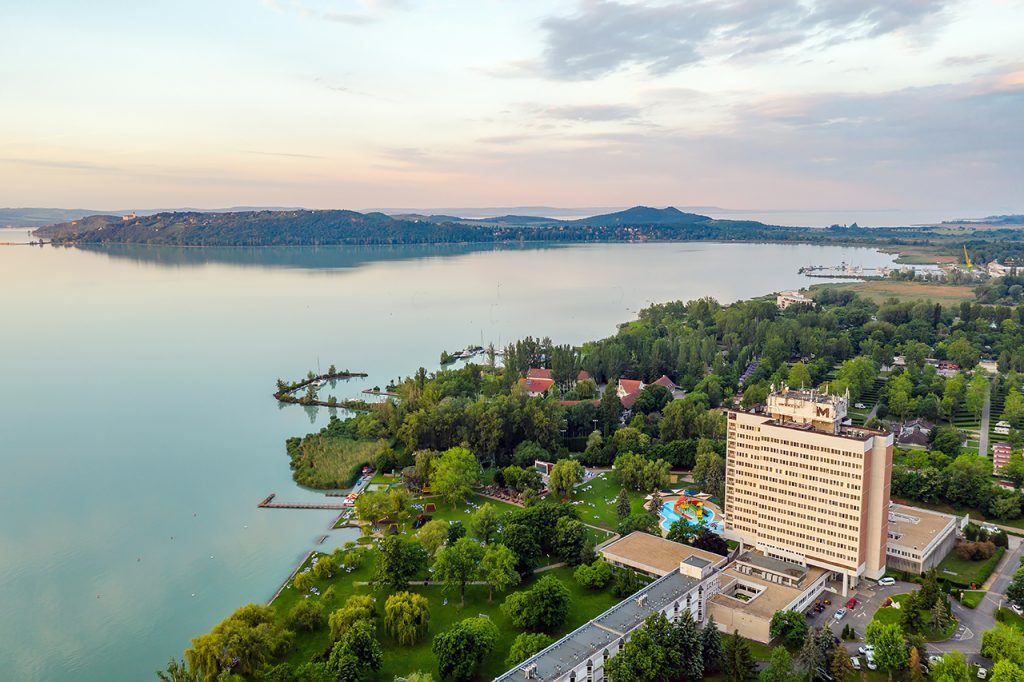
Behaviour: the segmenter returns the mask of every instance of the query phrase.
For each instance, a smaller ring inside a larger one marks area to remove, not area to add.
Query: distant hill
[[[710,217],[691,213],[685,213],[673,207],[660,209],[643,206],[637,206],[626,210],[570,221],[576,224],[583,224],[595,226],[628,225],[690,225],[704,223],[712,220]]]

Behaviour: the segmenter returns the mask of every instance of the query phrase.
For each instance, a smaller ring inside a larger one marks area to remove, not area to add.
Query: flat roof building
[[[937,512],[891,503],[888,514],[887,549],[887,566],[893,569],[918,574],[922,574],[942,561],[955,545],[958,533],[967,523],[967,516],[957,517]]]
[[[813,304],[813,299],[810,298],[798,292],[792,291],[787,291],[778,295],[776,299],[777,306],[782,310],[784,310],[792,305],[802,305]]]
[[[844,425],[849,398],[811,390],[793,390],[784,386],[771,392],[763,409],[728,411],[725,513],[725,536],[755,548],[766,556],[805,566],[818,566],[843,580],[843,594],[862,577],[877,579],[885,572],[888,514],[893,442],[892,433]]]
[[[629,568],[653,577],[659,577],[680,569],[681,565],[691,567],[702,573],[709,567],[716,568],[725,564],[727,557],[642,532],[636,531],[613,542],[598,551],[606,562],[618,567]]]

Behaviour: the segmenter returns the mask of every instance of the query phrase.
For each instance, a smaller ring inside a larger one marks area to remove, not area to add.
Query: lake
[[[0,247],[0,289],[4,296],[0,333],[0,552],[0,678],[64,680],[149,679],[189,642],[242,604],[267,600],[301,557],[327,532],[335,512],[260,510],[255,505],[273,491],[280,502],[323,498],[292,483],[283,440],[325,424],[329,411],[278,405],[271,396],[276,378],[295,378],[331,364],[370,374],[337,387],[339,399],[424,367],[436,369],[440,351],[534,335],[575,343],[605,336],[649,303],[709,296],[728,301],[814,283],[796,272],[801,265],[847,262],[868,267],[891,264],[892,257],[872,250],[829,246],[695,243],[650,243],[512,247],[444,246],[233,249]],[[0,229],[0,242],[15,241],[25,233]],[[334,531],[330,545],[344,540]]]

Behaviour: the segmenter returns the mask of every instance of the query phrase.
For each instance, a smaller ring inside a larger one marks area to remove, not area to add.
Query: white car
[[[852,666],[854,670],[861,670],[861,666],[860,659],[857,657],[852,657],[851,660]]]
[[[840,620],[846,615],[847,611],[845,608],[840,608],[835,612],[834,616],[836,620]]]
[[[886,576],[888,577],[883,577],[878,580],[878,586],[891,586],[895,585],[896,581],[894,578]]]
[[[943,658],[937,655],[932,655],[927,658],[929,665],[933,665],[941,662]]]
[[[858,647],[858,653],[865,655],[873,655],[874,649],[874,645],[869,644]]]
[[[1011,610],[1019,616],[1024,615],[1024,610],[1016,604],[1012,603],[1010,605]]]
[[[987,669],[982,667],[979,667],[977,673],[977,678],[983,680],[987,678]]]
[[[871,657],[867,658],[867,665],[868,669],[873,671],[877,669],[877,665]]]

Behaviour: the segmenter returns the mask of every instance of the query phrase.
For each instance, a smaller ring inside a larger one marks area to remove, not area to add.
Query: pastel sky
[[[942,209],[955,213],[1024,210],[1024,0],[704,0],[681,2],[597,0],[93,0],[0,1],[0,205],[105,208],[258,205],[330,207],[710,205],[738,208],[867,209]]]

